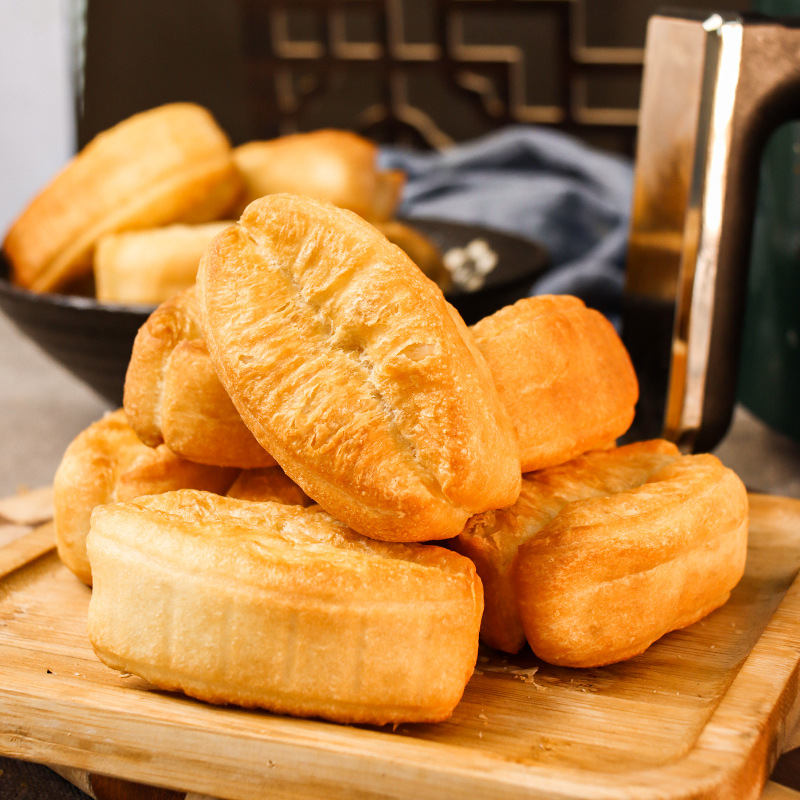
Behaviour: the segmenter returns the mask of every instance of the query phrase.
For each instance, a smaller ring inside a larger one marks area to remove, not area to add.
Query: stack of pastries
[[[203,252],[195,285],[164,301],[142,327],[135,342],[126,381],[124,407],[85,430],[69,447],[56,475],[56,531],[60,558],[91,590],[88,632],[95,651],[107,665],[210,702],[263,707],[277,712],[372,724],[440,721],[453,712],[473,671],[480,643],[514,654],[527,645],[545,662],[578,667],[599,666],[635,656],[665,633],[690,624],[724,603],[743,573],[747,538],[747,495],[739,479],[711,455],[685,456],[664,440],[615,447],[632,420],[639,390],[629,357],[609,321],[574,297],[525,298],[468,328],[431,279],[367,217],[312,197],[278,193],[254,183],[255,195],[236,222],[222,227]],[[376,208],[385,209],[386,187],[371,182]]]
[[[36,292],[94,293],[103,302],[155,305],[194,283],[200,257],[211,240],[231,223],[252,200],[267,194],[287,192],[323,199],[353,211],[379,227],[388,238],[409,252],[424,272],[445,287],[450,279],[440,253],[425,237],[394,218],[406,179],[403,172],[379,167],[377,145],[353,133],[339,130],[321,130],[232,146],[226,134],[207,110],[193,103],[172,103],[134,115],[96,137],[36,196],[10,228],[2,245],[15,284]]]

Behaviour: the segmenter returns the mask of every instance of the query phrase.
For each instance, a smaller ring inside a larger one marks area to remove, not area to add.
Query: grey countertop
[[[29,340],[22,336],[4,316],[0,314],[0,441],[2,448],[0,463],[0,497],[11,495],[22,489],[33,489],[50,484],[65,448],[79,432],[101,416],[107,408],[106,402],[42,352]]]

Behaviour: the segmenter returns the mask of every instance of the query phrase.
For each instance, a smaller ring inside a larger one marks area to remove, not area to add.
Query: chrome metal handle
[[[637,153],[623,332],[643,384],[643,401],[632,431],[632,439],[663,435],[689,451],[710,449],[722,438],[730,422],[735,401],[742,324],[760,156],[769,134],[782,122],[800,116],[800,30],[792,23],[721,13],[698,18],[659,15],[651,19],[648,28]]]

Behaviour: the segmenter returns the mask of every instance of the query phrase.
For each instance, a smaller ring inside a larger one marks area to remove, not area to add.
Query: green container
[[[773,428],[800,442],[800,123],[793,122],[778,129],[768,142],[762,161],[747,296],[738,395],[744,405]]]
[[[762,160],[749,276],[738,393],[739,400],[757,416],[775,429],[800,442],[800,122],[792,122],[779,128],[768,142]],[[800,16],[800,0],[755,0],[753,10],[773,16]]]

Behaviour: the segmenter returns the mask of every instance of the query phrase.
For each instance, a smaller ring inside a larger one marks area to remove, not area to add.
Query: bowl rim
[[[417,216],[398,216],[398,221],[413,228],[416,223],[421,223],[422,229],[417,231],[426,236],[432,235],[425,227],[429,226],[472,233],[474,238],[485,236],[499,242],[503,240],[506,244],[527,249],[533,255],[527,269],[515,271],[513,275],[507,275],[497,281],[498,272],[494,269],[487,274],[484,284],[476,290],[452,289],[444,292],[445,296],[462,298],[476,295],[480,292],[515,286],[528,281],[532,284],[535,279],[549,270],[552,266],[550,252],[542,242],[533,240],[514,232],[488,226],[474,222],[469,222],[441,217]]]
[[[54,292],[37,292],[17,285],[12,282],[10,276],[10,267],[5,253],[0,253],[0,295],[32,305],[39,305],[43,304],[68,309],[100,311],[114,313],[130,312],[137,314],[150,314],[156,306],[145,304],[132,304],[102,301],[90,296],[66,294]]]

